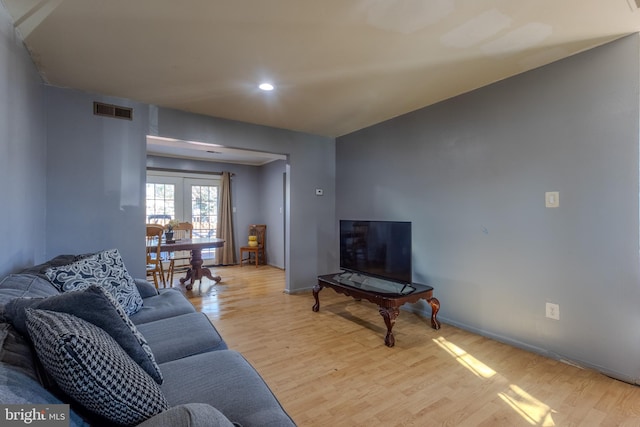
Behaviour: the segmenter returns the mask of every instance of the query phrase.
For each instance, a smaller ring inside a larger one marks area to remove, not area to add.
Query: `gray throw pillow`
[[[5,316],[22,335],[28,336],[28,331],[26,323],[26,308],[40,309],[68,313],[96,325],[105,331],[126,351],[128,355],[144,369],[158,384],[162,384],[163,378],[152,351],[146,340],[126,314],[121,306],[105,289],[95,285],[91,285],[87,288],[79,291],[69,292],[46,298],[17,298],[8,303],[5,307]]]
[[[133,279],[129,274],[117,249],[112,249],[97,253],[67,265],[49,268],[44,272],[48,279],[62,292],[83,289],[94,283],[108,290],[121,305],[129,316],[137,312],[143,305],[143,301]]]
[[[167,400],[156,382],[137,364],[120,347],[105,331],[90,323],[69,314],[43,310],[27,309],[27,326],[39,359],[60,388],[64,392],[86,409],[115,423],[126,425],[136,425],[169,408]]]

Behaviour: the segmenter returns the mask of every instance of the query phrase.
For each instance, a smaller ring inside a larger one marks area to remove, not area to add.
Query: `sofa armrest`
[[[158,295],[158,291],[153,284],[144,279],[134,279],[134,282],[142,298],[146,298]]]
[[[156,415],[139,424],[138,427],[173,427],[177,426],[202,427],[234,427],[234,424],[229,421],[222,413],[210,405],[202,403],[190,403],[188,404],[178,405]]]

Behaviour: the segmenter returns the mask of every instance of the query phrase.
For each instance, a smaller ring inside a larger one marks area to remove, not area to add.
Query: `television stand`
[[[315,304],[312,308],[313,312],[318,312],[320,307],[319,298],[319,293],[323,288],[328,287],[339,293],[358,299],[364,299],[378,305],[379,311],[385,322],[387,328],[387,332],[384,342],[389,347],[395,346],[395,339],[392,332],[392,329],[399,314],[399,307],[406,303],[415,303],[422,299],[426,300],[430,305],[432,310],[431,321],[432,328],[437,330],[440,329],[440,323],[436,317],[440,307],[440,304],[437,298],[433,297],[433,287],[419,284],[412,284],[413,291],[407,294],[395,293],[389,293],[387,289],[377,289],[374,287],[361,288],[356,285],[345,284],[344,281],[338,281],[340,273],[318,276],[318,283],[313,289],[313,295],[315,300]]]

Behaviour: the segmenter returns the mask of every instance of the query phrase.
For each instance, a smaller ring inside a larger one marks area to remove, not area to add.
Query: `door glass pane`
[[[192,196],[191,200],[192,222],[194,226],[193,233],[195,237],[216,237],[217,217],[218,187],[207,185],[191,185],[191,192]]]
[[[194,227],[193,232],[193,237],[217,237],[217,231],[218,194],[218,187],[210,185],[191,185],[191,202],[192,222]],[[204,249],[202,252],[203,259],[213,258],[215,249]]]
[[[148,183],[146,185],[146,208],[147,222],[150,223],[166,224],[170,219],[175,218],[175,185],[171,184],[155,183]]]

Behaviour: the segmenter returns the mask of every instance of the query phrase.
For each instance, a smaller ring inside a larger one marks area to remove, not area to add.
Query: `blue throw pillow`
[[[48,279],[62,292],[83,289],[93,284],[100,286],[108,290],[121,305],[129,316],[137,312],[143,305],[143,301],[133,279],[129,274],[117,248],[97,253],[67,265],[49,268],[44,272]]]
[[[100,287],[93,285],[79,291],[69,292],[46,298],[17,298],[8,303],[5,307],[5,317],[13,324],[14,328],[24,336],[28,336],[26,308],[40,309],[68,313],[94,324],[104,330],[126,351],[128,355],[144,369],[158,384],[162,384],[163,378],[151,349],[146,340],[126,314],[123,309],[107,291]]]

